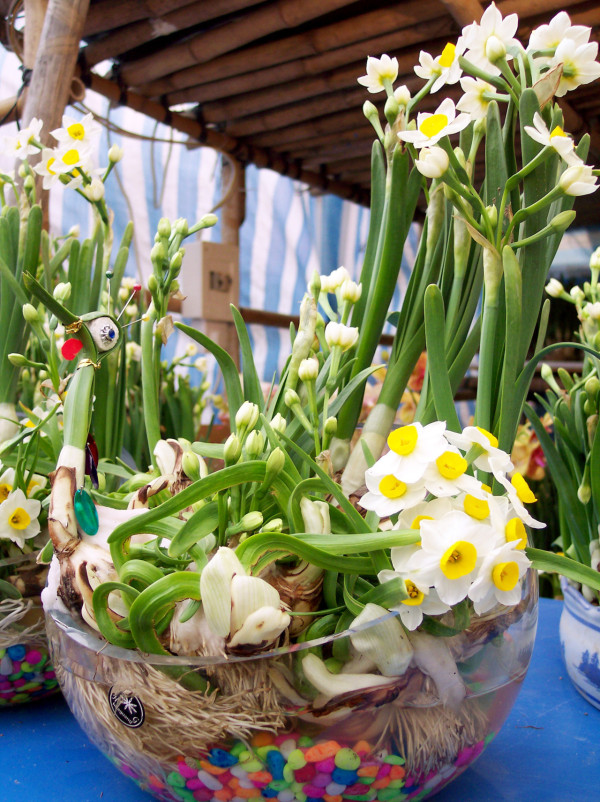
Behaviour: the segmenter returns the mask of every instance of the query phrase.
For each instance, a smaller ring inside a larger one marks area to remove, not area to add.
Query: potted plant
[[[398,65],[387,56],[367,61],[366,88],[387,93],[385,131],[372,103],[364,109],[375,128],[372,235],[360,286],[341,271],[312,278],[280,383],[264,399],[244,324],[232,309],[244,363],[241,378],[230,356],[201,333],[179,323],[178,328],[214,354],[224,375],[232,432],[224,445],[161,438],[156,398],[161,311],[173,286],[185,225],[162,223],[152,255],[151,298],[141,342],[144,416],[153,465],[106,493],[84,482],[85,449],[97,367],[123,342],[123,330],[109,309],[73,316],[31,274],[26,286],[73,333],[78,360],[66,399],[64,444],[54,476],[48,522],[55,553],[45,596],[49,632],[61,685],[75,715],[103,751],[142,786],[164,800],[268,798],[314,800],[425,798],[458,774],[480,753],[502,722],[527,667],[536,627],[536,567],[555,571],[600,588],[598,577],[587,564],[526,546],[526,526],[539,526],[524,506],[533,498],[523,477],[511,471],[510,450],[535,364],[548,352],[538,347],[528,357],[546,277],[575,195],[595,191],[596,175],[583,161],[587,147],[565,135],[553,96],[600,74],[584,33],[562,14],[533,33],[527,50],[515,38],[516,14],[504,20],[494,5],[437,59],[423,53],[417,72],[427,82],[415,98],[393,87]],[[398,331],[379,404],[339,480],[348,452],[345,429],[361,399],[378,336],[370,311],[386,315],[398,239],[412,219],[411,199],[422,187],[430,201],[417,261],[402,309],[392,318]],[[390,432],[391,415],[425,345],[428,363],[414,423]],[[476,353],[479,361],[475,427],[459,425],[453,394]],[[466,93],[458,108],[445,99],[434,114],[413,113],[421,97],[461,78]],[[473,167],[479,147],[486,147],[486,178],[481,189],[474,186]],[[519,130],[523,157],[518,167],[514,141]],[[558,28],[568,47],[551,43]],[[454,149],[449,137],[459,132],[462,145]]]
[[[596,571],[600,571],[599,515],[600,509],[599,483],[600,479],[600,439],[597,434],[600,381],[598,377],[598,357],[600,308],[598,279],[600,253],[595,250],[590,260],[591,279],[567,293],[558,280],[552,278],[545,289],[551,297],[565,300],[575,306],[580,323],[578,334],[579,342],[588,345],[592,351],[584,353],[581,375],[559,368],[556,377],[548,366],[544,366],[542,374],[549,386],[544,397],[537,398],[553,421],[553,438],[546,432],[532,407],[527,409],[527,414],[538,435],[546,457],[550,474],[556,489],[558,504],[559,545],[563,551]],[[567,671],[577,690],[596,707],[600,707],[600,645],[597,638],[599,615],[597,588],[584,582],[567,581],[563,578],[561,584],[564,600],[560,626],[560,641]]]

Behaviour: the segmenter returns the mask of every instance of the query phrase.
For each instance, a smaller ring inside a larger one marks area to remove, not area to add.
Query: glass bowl
[[[68,613],[52,609],[46,616],[51,653],[61,688],[76,719],[93,742],[120,770],[157,798],[171,802],[238,802],[276,798],[281,802],[382,802],[429,797],[465,770],[495,736],[510,710],[529,666],[537,622],[537,577],[530,569],[519,605],[474,618],[463,633],[449,637],[422,636],[446,655],[448,677],[463,688],[461,700],[451,693],[443,705],[443,680],[426,675],[414,663],[427,664],[427,658],[412,662],[401,677],[376,677],[372,684],[330,698],[313,690],[302,673],[302,661],[309,651],[325,659],[343,654],[356,630],[255,655],[187,658],[149,655],[109,645],[84,623],[75,623]],[[189,689],[197,678],[208,682],[207,689]],[[384,622],[385,618],[359,628],[365,631]]]
[[[50,660],[42,606],[38,594],[19,599],[5,598],[0,601],[0,708],[7,707],[44,698],[58,691],[58,684]],[[2,560],[0,566],[4,574],[21,579],[25,588],[29,590],[41,579],[42,587],[44,579],[40,577],[40,571],[29,554],[21,557]],[[35,581],[28,582],[35,575]]]

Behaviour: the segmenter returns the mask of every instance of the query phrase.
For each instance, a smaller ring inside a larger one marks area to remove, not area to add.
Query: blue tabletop
[[[515,704],[501,731],[474,765],[435,797],[440,802],[579,802],[598,798],[600,778],[600,712],[586,702],[573,688],[562,663],[558,635],[558,623],[563,603],[543,598],[540,603],[540,622],[531,666]],[[149,802],[153,797],[141,791],[96,750],[84,735],[60,697],[0,712],[0,801],[5,802]]]

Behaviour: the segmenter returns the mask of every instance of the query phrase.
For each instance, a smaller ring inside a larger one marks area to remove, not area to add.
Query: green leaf
[[[450,430],[460,431],[461,427],[456,411],[446,360],[445,337],[445,316],[443,299],[439,288],[435,285],[430,285],[425,292],[424,302],[426,343],[428,358],[428,376],[431,387],[436,412],[439,420],[444,420]]]
[[[244,399],[258,405],[260,412],[264,411],[264,396],[260,380],[255,367],[253,350],[250,341],[246,325],[239,311],[234,305],[230,306],[240,345],[242,358],[243,383]]]
[[[600,592],[600,573],[588,566],[564,556],[554,553],[529,547],[524,550],[531,561],[534,569],[550,573],[557,573],[567,578],[588,586]]]
[[[216,502],[210,502],[194,513],[190,517],[172,540],[169,546],[168,552],[171,557],[179,557],[183,555],[200,540],[217,529],[218,525],[218,506]]]
[[[175,322],[175,326],[209,351],[215,357],[223,375],[229,407],[230,418],[232,429],[235,430],[235,416],[244,401],[244,396],[238,373],[237,367],[231,356],[222,348],[201,332],[183,323]]]

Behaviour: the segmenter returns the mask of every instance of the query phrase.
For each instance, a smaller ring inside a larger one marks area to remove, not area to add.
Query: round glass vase
[[[349,653],[353,631],[250,656],[176,657],[148,655],[111,646],[82,622],[75,623],[67,612],[47,611],[47,626],[51,653],[63,694],[81,727],[98,748],[124,773],[157,798],[171,802],[236,802],[277,798],[280,802],[388,802],[429,797],[465,770],[495,736],[511,709],[530,662],[537,622],[537,576],[529,570],[520,604],[473,617],[466,631],[448,638],[423,636],[435,658],[447,654],[446,677],[426,675],[412,662],[402,677],[375,677],[372,687],[361,687],[332,697],[314,691],[302,673],[302,661],[309,650],[324,659]],[[446,705],[442,704],[444,680],[462,688],[461,696]],[[200,675],[208,683],[205,690],[189,690],[189,678]],[[386,620],[380,619],[359,628],[365,630]]]
[[[600,606],[594,605],[587,601],[579,590],[571,585],[566,579],[560,578],[564,601],[559,627],[559,633],[562,655],[568,675],[577,691],[596,708],[600,709]]]
[[[41,699],[58,692],[58,684],[50,660],[42,606],[39,595],[45,580],[45,570],[35,565],[35,555],[23,555],[19,557],[0,560],[0,570],[3,576],[25,594],[22,598],[0,598],[0,709]]]

